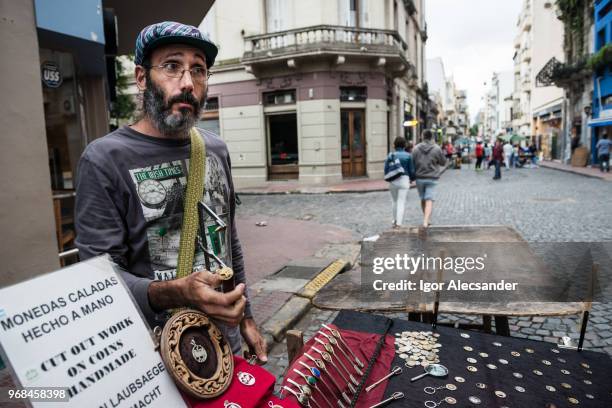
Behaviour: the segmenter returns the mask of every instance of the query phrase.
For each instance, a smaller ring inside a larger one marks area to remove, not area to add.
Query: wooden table
[[[384,292],[377,301],[364,301],[361,297],[361,265],[352,270],[339,275],[319,292],[312,301],[317,308],[336,310],[381,311],[406,311],[412,320],[435,321],[438,313],[483,315],[483,326],[486,331],[490,331],[492,316],[496,321],[496,333],[509,336],[508,316],[562,316],[582,313],[588,319],[589,302],[544,302],[518,298],[511,301],[489,303],[464,301],[460,302],[452,302],[444,301],[444,293],[414,291],[406,292],[402,300],[386,298]],[[505,226],[433,226],[426,230],[414,227],[402,228],[384,232],[375,243],[368,242],[363,245],[378,245],[377,255],[383,249],[385,254],[404,253],[413,245],[423,241],[438,243],[509,243],[509,257],[519,265],[526,262],[536,263],[537,259],[521,236],[513,228]],[[526,271],[524,276],[514,276],[525,282],[536,285],[545,285],[546,275]],[[519,267],[513,272],[517,275],[521,275],[522,271]],[[545,267],[537,264],[534,269]],[[453,277],[445,276],[442,281]]]

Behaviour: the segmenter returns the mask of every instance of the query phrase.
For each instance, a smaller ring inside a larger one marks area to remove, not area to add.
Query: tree
[[[475,124],[469,129],[470,136],[477,136],[478,134],[478,126],[479,125]]]
[[[110,112],[111,122],[115,127],[119,127],[120,123],[120,120],[127,120],[132,118],[136,109],[136,105],[131,95],[127,93],[129,82],[129,76],[125,74],[124,63],[121,57],[117,57],[115,60],[116,84],[116,100],[114,101]],[[133,63],[134,56],[130,55],[125,57]]]

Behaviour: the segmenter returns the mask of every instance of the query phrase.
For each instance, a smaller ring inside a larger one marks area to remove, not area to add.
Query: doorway
[[[267,115],[268,141],[268,180],[285,180],[298,179],[299,175],[298,145],[297,126],[297,117],[295,113],[286,113],[282,114],[273,114]]]
[[[365,114],[364,110],[352,109],[348,110],[341,110],[341,145],[342,167],[342,174],[345,178],[365,176],[366,172],[365,161],[366,163],[365,126]]]

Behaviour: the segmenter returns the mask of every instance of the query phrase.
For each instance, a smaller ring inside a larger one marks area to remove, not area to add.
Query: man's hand
[[[256,355],[259,364],[264,364],[268,361],[267,354],[267,345],[265,340],[261,334],[255,322],[252,318],[247,318],[242,321],[241,326],[241,334],[248,346],[250,355]]]
[[[214,290],[223,283],[218,276],[207,271],[193,273],[186,277],[164,282],[153,282],[149,287],[149,301],[153,309],[162,310],[183,307],[192,307],[205,313],[212,318],[219,320],[231,326],[237,326],[243,319],[246,302],[244,295],[245,284],[238,284],[235,289],[230,292],[224,293]]]

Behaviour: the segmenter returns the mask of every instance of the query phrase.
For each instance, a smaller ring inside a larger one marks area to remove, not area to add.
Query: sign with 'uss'
[[[79,407],[92,406],[106,408],[183,407],[185,404],[163,364],[150,333],[128,291],[107,257],[98,257],[0,290],[0,349],[3,353],[2,357],[12,368],[19,386],[25,389],[62,388],[63,401],[49,399],[42,401],[28,396],[33,407]]]
[[[45,85],[50,88],[58,88],[62,84],[63,78],[58,66],[55,62],[48,62],[43,62],[41,71],[42,80]]]

